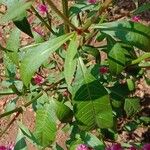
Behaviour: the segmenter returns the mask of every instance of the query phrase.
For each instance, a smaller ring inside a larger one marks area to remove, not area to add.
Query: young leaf
[[[31,37],[33,37],[31,30],[30,25],[27,19],[25,9],[24,12],[19,14],[18,16],[13,19],[12,20],[15,25],[23,32],[30,36]],[[18,1],[20,0],[5,0],[5,3],[3,4],[6,4],[8,9],[8,11],[12,9],[14,9],[14,6],[15,8],[17,4],[18,6],[20,2]],[[24,5],[24,4],[25,3],[21,4]]]
[[[116,75],[122,72],[125,66],[126,61],[125,57],[124,50],[119,43],[116,43],[110,51],[108,55],[108,57],[109,67],[112,74]]]
[[[36,122],[35,135],[39,142],[41,146],[45,147],[51,144],[53,144],[51,143],[55,140],[56,134],[56,124],[55,119],[54,119],[52,114],[51,113],[51,106],[50,108],[48,103],[43,109],[38,109],[36,113]]]
[[[27,150],[27,146],[24,135],[23,134],[21,130],[19,128],[18,133],[15,146],[14,149],[15,150]]]
[[[51,53],[55,51],[65,42],[71,38],[73,34],[72,33],[70,34],[64,35],[53,39],[42,43],[37,45],[38,46],[29,47],[25,50],[28,50],[23,59],[21,63],[20,69],[21,77],[25,85],[28,86],[32,77],[35,72],[41,65],[51,54]]]
[[[135,46],[142,50],[146,51],[150,51],[150,28],[146,26],[139,23],[128,21],[114,21],[116,22],[104,23],[99,25],[95,25],[93,28],[101,29],[99,30],[103,33],[105,33],[120,40],[122,40],[122,42],[127,44],[130,45]]]
[[[51,110],[52,108],[55,112],[57,118],[62,122],[67,122],[72,119],[73,115],[73,113],[71,109],[67,106],[65,104],[53,99],[50,100]]]
[[[20,44],[20,31],[16,28],[14,28],[11,33],[9,38],[7,42],[7,47],[6,48],[12,51],[10,52],[5,53],[7,54],[7,55],[11,60],[11,61],[17,65],[19,64],[19,60],[18,51]]]
[[[21,131],[28,141],[37,146],[39,145],[36,138],[35,137],[31,131],[24,125],[20,122],[18,122],[18,125]]]
[[[140,100],[137,98],[128,98],[126,99],[125,100],[124,109],[128,117],[130,117],[136,114],[140,109]]]
[[[0,24],[3,24],[15,19],[21,15],[19,14],[23,14],[26,10],[26,9],[30,8],[30,7],[32,3],[33,2],[25,2],[27,3],[21,2],[19,2],[17,3],[11,7],[10,7],[8,11],[0,20]]]
[[[70,86],[73,79],[74,74],[76,67],[77,59],[76,55],[77,55],[78,42],[77,35],[74,35],[74,36],[71,40],[68,48],[67,51],[65,59],[64,70],[64,75],[67,83],[69,87]]]
[[[110,103],[108,94],[104,87],[87,71],[80,58],[79,59],[79,75],[76,79],[75,77],[75,83],[73,86],[73,102],[75,115],[77,122],[79,126],[82,130],[88,130],[93,129],[97,127],[103,128],[112,127],[113,125],[113,118],[112,111]]]
[[[18,99],[18,97],[15,98],[9,101],[6,105],[5,111],[7,112],[11,111],[16,108],[16,103]]]
[[[86,132],[83,132],[79,135],[81,135],[81,137],[85,144],[89,145],[91,147],[95,150],[104,150],[105,149],[104,146],[103,142],[99,140],[96,136],[90,133]]]
[[[145,3],[147,4],[144,4],[137,8],[133,13],[135,15],[137,15],[143,12],[150,10],[150,3]]]
[[[26,17],[26,14],[24,14],[21,16],[19,17],[21,18],[13,20],[13,22],[20,30],[28,35],[33,38],[33,36],[30,25]]]

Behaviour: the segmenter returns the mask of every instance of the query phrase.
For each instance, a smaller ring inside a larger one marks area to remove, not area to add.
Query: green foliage
[[[88,72],[80,59],[79,60],[79,65],[78,63],[81,73],[79,79],[73,87],[74,94],[73,95],[74,110],[76,119],[78,123],[78,124],[82,130],[87,130],[94,129],[97,127],[103,128],[112,127],[113,123],[113,119],[112,112],[109,99],[108,94],[104,87],[89,73]]]
[[[25,14],[26,9],[30,8],[30,7],[32,3],[33,2],[25,2],[27,3],[21,2],[16,2],[15,4],[13,3],[12,7],[9,8],[7,13],[1,18],[0,23],[1,24],[7,23],[8,22],[12,20],[17,20],[19,16],[23,14],[24,12]]]
[[[64,74],[66,81],[68,85],[68,87],[70,86],[73,79],[74,74],[75,72],[77,60],[77,54],[78,42],[77,35],[73,35],[75,36],[71,38],[73,39],[71,40],[69,45],[67,51],[65,58],[64,70]]]
[[[114,21],[116,22],[104,23],[99,25],[95,25],[93,28],[101,29],[100,30],[101,32],[109,35],[112,36],[112,37],[122,41],[122,42],[130,45],[135,46],[140,49],[146,51],[150,51],[149,47],[150,43],[150,28],[139,23],[137,23],[129,21]]]
[[[117,75],[122,72],[125,67],[126,60],[125,57],[124,50],[121,46],[120,44],[116,43],[110,51],[108,55],[108,59],[110,70],[112,74]]]
[[[128,117],[130,117],[134,115],[138,112],[140,111],[140,100],[137,98],[128,98],[124,100],[126,101],[125,102],[124,109]]]
[[[6,131],[17,119],[18,115],[23,114],[27,107],[31,105],[35,115],[35,125],[33,133],[23,124],[24,120],[18,123],[19,130],[16,139],[15,150],[26,150],[28,142],[36,146],[36,149],[43,150],[49,148],[56,150],[61,150],[66,149],[57,141],[57,133],[62,132],[68,135],[66,142],[67,149],[72,150],[76,150],[79,144],[85,144],[86,146],[95,150],[106,150],[105,139],[115,141],[118,135],[120,119],[123,123],[120,129],[130,133],[138,128],[140,123],[144,126],[148,125],[150,121],[148,115],[142,113],[141,98],[134,97],[136,89],[136,84],[139,79],[144,77],[145,81],[149,84],[148,68],[150,67],[150,27],[142,24],[142,21],[136,22],[125,20],[117,20],[110,22],[110,16],[105,15],[106,10],[109,10],[109,5],[111,1],[98,2],[90,4],[88,0],[74,0],[70,7],[67,0],[63,1],[66,5],[64,6],[63,13],[56,7],[52,0],[42,0],[42,3],[48,5],[45,9],[37,7],[37,2],[31,2],[20,0],[0,0],[0,4],[6,5],[6,13],[0,12],[0,24],[3,25],[3,30],[0,34],[2,41],[0,45],[0,56],[0,62],[4,68],[4,75],[0,73],[0,97],[11,95],[15,95],[15,99],[7,101],[4,108],[5,112],[0,113],[0,118],[16,113],[15,118],[6,127]],[[132,15],[139,14],[149,9],[149,4],[145,4],[132,12]],[[20,33],[23,32],[29,36],[27,42],[24,41],[26,37]],[[130,144],[120,143],[126,147],[130,147]],[[54,22],[59,19],[58,23]],[[31,29],[38,29],[33,31]]]
[[[38,142],[39,142],[41,146],[45,147],[50,145],[55,140],[56,132],[56,123],[54,118],[51,113],[51,110],[48,104],[44,107],[45,108],[39,109],[36,111],[36,121],[35,136],[38,140]]]
[[[19,128],[18,134],[16,139],[16,143],[14,149],[15,150],[19,150],[17,149],[22,150],[27,150],[27,145],[25,139],[25,138],[20,129]]]
[[[56,51],[62,44],[71,38],[73,34],[67,34],[53,39],[39,44],[37,46],[27,47],[26,50],[27,51],[23,59],[22,60],[20,68],[21,77],[25,85],[28,86],[30,82],[32,77],[37,70],[42,64],[46,59],[48,59],[52,52]]]
[[[16,28],[14,28],[11,33],[9,38],[7,42],[7,49],[11,50],[11,51],[6,53],[6,54],[10,59],[11,61],[17,65],[19,64],[19,61],[18,50],[20,46],[20,31]]]
[[[85,143],[96,150],[101,150],[99,149],[103,150],[106,149],[104,147],[104,143],[98,139],[95,135],[87,132],[82,132],[81,135],[81,137],[84,143]]]
[[[146,3],[142,5],[136,9],[133,13],[135,15],[137,15],[146,11],[150,10],[150,3]]]

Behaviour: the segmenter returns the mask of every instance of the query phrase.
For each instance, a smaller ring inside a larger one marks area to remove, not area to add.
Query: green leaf
[[[37,140],[31,131],[24,125],[20,122],[18,122],[18,125],[21,131],[28,141],[37,146],[39,145]]]
[[[15,19],[19,17],[21,13],[22,15],[26,10],[26,9],[30,8],[30,7],[32,3],[33,2],[25,2],[27,3],[21,2],[19,2],[17,3],[8,9],[8,11],[0,20],[0,24],[3,24]]]
[[[27,150],[27,146],[24,135],[23,134],[21,130],[19,129],[17,137],[16,142],[14,149],[15,150]]]
[[[77,78],[75,78],[75,83],[73,86],[73,101],[74,109],[76,120],[79,126],[82,130],[88,130],[93,129],[97,127],[104,128],[112,127],[113,125],[113,118],[112,111],[108,94],[104,87],[87,71],[81,59],[79,57],[79,66],[78,64],[79,70],[76,71],[79,72],[80,72]]]
[[[6,105],[5,111],[7,112],[11,111],[16,108],[16,103],[18,99],[18,97],[15,98],[9,101]]]
[[[71,120],[73,116],[73,113],[71,109],[63,103],[53,99],[51,99],[50,102],[49,102],[52,108],[50,109],[54,109],[56,116],[61,122],[67,122]]]
[[[55,140],[56,134],[56,123],[54,118],[52,114],[51,113],[51,106],[50,108],[48,104],[42,109],[38,109],[36,113],[36,122],[35,135],[39,142],[41,146],[45,147],[51,144],[53,144],[51,143]]]
[[[20,30],[28,35],[33,38],[33,36],[30,25],[28,21],[26,15],[25,17],[26,13],[25,15],[23,13],[22,17],[20,16],[22,18],[17,19],[14,21],[13,22]]]
[[[6,95],[15,94],[13,90],[11,89],[4,89],[0,90],[0,97],[2,95]]]
[[[134,91],[135,89],[135,84],[133,80],[131,79],[127,79],[127,83],[129,91]]]
[[[40,43],[44,42],[44,38],[36,32],[34,31],[33,30],[33,34],[35,42],[36,43]]]
[[[55,51],[65,42],[71,38],[73,34],[72,33],[70,34],[64,35],[42,43],[37,45],[38,46],[27,47],[26,51],[27,50],[28,50],[23,59],[21,63],[20,69],[21,77],[25,85],[28,86],[28,83],[29,85],[31,79],[35,72],[41,65],[51,54],[51,53]]]
[[[108,55],[108,57],[109,67],[112,74],[116,75],[122,72],[125,67],[126,61],[125,57],[124,50],[119,43],[116,43],[110,51]]]
[[[9,38],[7,42],[7,47],[6,48],[12,51],[10,52],[5,53],[7,54],[7,55],[14,64],[18,65],[19,64],[19,60],[18,51],[20,44],[20,31],[16,28],[14,28],[11,33]]]
[[[126,99],[125,100],[124,109],[128,117],[134,116],[136,113],[140,111],[140,102],[139,98],[128,98]]]
[[[93,28],[101,29],[99,30],[103,33],[105,33],[120,40],[122,40],[122,42],[127,44],[130,45],[135,46],[142,50],[146,51],[150,51],[150,28],[148,26],[142,25],[142,24],[129,21],[114,21],[116,22],[104,23],[99,25],[95,25]]]
[[[150,117],[145,116],[141,116],[139,119],[141,122],[147,125],[149,125],[150,123]]]
[[[95,150],[104,150],[105,148],[103,142],[99,140],[96,136],[90,133],[86,132],[80,134],[82,139],[84,142],[86,144],[93,148]]]
[[[112,106],[115,111],[115,113],[118,115],[116,116],[121,116],[125,113],[124,112],[122,108],[124,104],[125,99],[130,93],[129,89],[128,88],[127,84],[124,84],[116,83],[114,86],[107,89],[110,93],[109,96],[110,94],[110,98]]]
[[[135,15],[137,15],[143,12],[150,10],[150,3],[146,3],[144,4],[143,4],[139,7],[132,13]]]
[[[70,86],[73,79],[74,74],[76,69],[77,59],[76,55],[77,55],[78,42],[77,35],[74,35],[74,36],[71,40],[68,48],[67,51],[65,59],[64,70],[64,74],[66,81],[68,85],[69,86]]]
[[[61,146],[56,143],[53,147],[53,150],[64,150]]]

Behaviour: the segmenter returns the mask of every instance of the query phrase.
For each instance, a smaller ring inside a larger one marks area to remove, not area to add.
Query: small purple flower
[[[142,19],[138,16],[133,16],[131,19],[131,21],[136,22],[138,22]]]
[[[98,0],[88,0],[88,3],[95,4],[97,1]]]
[[[150,143],[148,143],[144,145],[142,150],[150,150]]]
[[[40,13],[45,14],[48,10],[47,6],[43,4],[39,4],[38,7],[37,7]]]
[[[106,150],[123,150],[121,146],[121,144],[113,144],[113,145],[106,148]]]
[[[79,146],[75,149],[78,150],[89,150],[88,146],[84,144],[82,144],[78,145]]]

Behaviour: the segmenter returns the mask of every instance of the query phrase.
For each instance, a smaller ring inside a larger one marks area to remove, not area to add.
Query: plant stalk
[[[76,31],[78,30],[77,27],[74,26],[64,14],[60,12],[51,0],[46,0],[47,2],[53,10],[53,12],[54,10],[56,14],[63,19],[66,24],[70,26],[70,27]]]
[[[150,58],[150,53],[146,53],[142,55],[136,59],[132,61],[130,65],[134,65],[139,63],[143,60],[148,59],[146,58]]]
[[[52,30],[52,29],[50,25],[48,24],[47,23],[39,14],[33,6],[31,6],[32,11],[34,12],[37,17],[42,21],[40,22],[43,22],[45,26],[46,26],[49,31],[55,35],[57,34]]]
[[[43,94],[41,91],[37,96],[33,98],[33,99],[22,106],[18,107],[11,111],[6,112],[2,114],[0,114],[0,119],[13,113],[18,112],[22,113],[23,111],[24,106],[25,108],[29,106],[30,104],[34,103],[37,99],[43,95]]]
[[[68,5],[68,0],[62,0],[63,14],[69,19]],[[64,21],[64,29],[65,33],[69,33],[69,25],[65,23],[67,22]]]
[[[91,18],[88,20],[87,21],[83,27],[82,29],[85,31],[86,30],[94,23],[96,22],[99,17],[109,6],[112,2],[112,0],[106,0],[102,5],[99,10],[96,14],[96,15]]]

